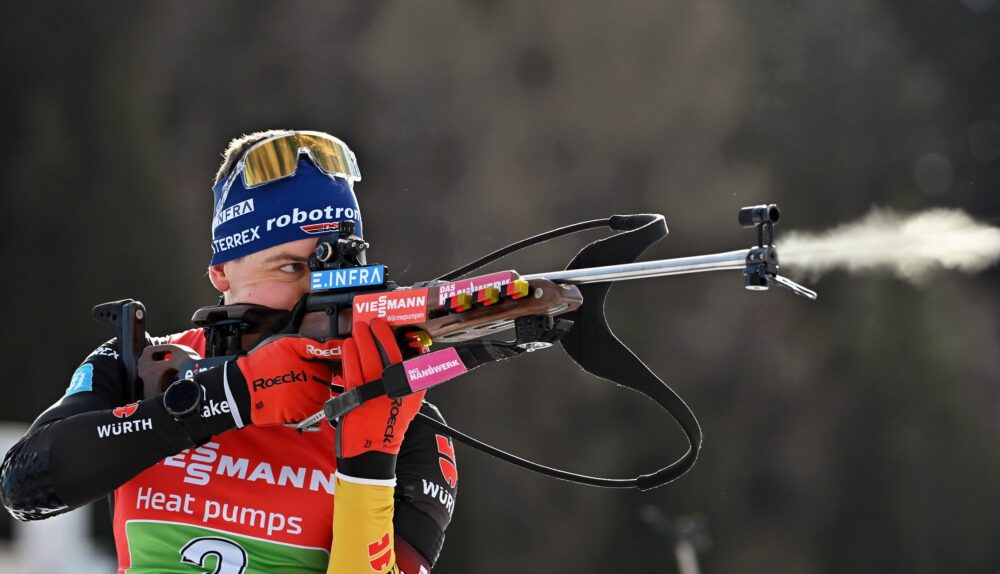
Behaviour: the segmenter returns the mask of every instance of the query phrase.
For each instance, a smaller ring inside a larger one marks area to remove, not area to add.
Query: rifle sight
[[[739,223],[744,227],[751,227],[764,223],[777,224],[780,219],[780,212],[776,204],[761,204],[763,205],[749,206],[740,209],[738,216]]]

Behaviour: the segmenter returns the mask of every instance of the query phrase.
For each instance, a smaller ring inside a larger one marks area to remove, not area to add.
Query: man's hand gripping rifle
[[[311,291],[291,314],[249,304],[199,308],[192,321],[206,329],[208,359],[171,344],[145,348],[138,367],[146,397],[160,391],[176,377],[182,377],[227,360],[290,321],[299,325],[298,332],[316,340],[348,338],[352,323],[380,317],[390,324],[414,356],[387,369],[380,379],[336,396],[319,412],[296,425],[303,431],[326,419],[332,423],[367,400],[384,395],[397,398],[441,384],[486,363],[562,343],[568,354],[586,371],[644,394],[671,413],[689,439],[690,450],[674,463],[653,473],[629,479],[597,478],[546,467],[496,449],[428,417],[422,418],[437,430],[509,462],[554,477],[594,486],[652,488],[678,478],[694,464],[701,442],[701,429],[687,405],[616,338],[607,325],[603,309],[608,290],[615,281],[723,270],[743,270],[745,288],[762,292],[774,283],[814,300],[817,294],[779,275],[773,228],[781,217],[776,204],[742,207],[738,220],[742,226],[757,228],[757,245],[743,250],[681,258],[634,262],[648,246],[668,234],[663,216],[648,214],[618,216],[579,223],[522,240],[433,280],[403,288],[388,280],[386,266],[366,264],[367,243],[355,237],[352,222],[343,222],[335,234],[322,237],[310,261]],[[458,280],[465,274],[519,249],[581,230],[606,227],[622,233],[592,243],[579,252],[565,270],[527,275],[504,271]],[[513,337],[497,338],[513,327]]]

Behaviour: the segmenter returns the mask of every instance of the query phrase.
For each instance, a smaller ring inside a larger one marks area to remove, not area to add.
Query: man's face
[[[309,289],[310,272],[307,263],[310,255],[314,253],[318,238],[308,238],[272,247],[230,262],[210,267],[210,278],[214,286],[224,294],[226,304],[256,304],[278,309],[290,310]]]

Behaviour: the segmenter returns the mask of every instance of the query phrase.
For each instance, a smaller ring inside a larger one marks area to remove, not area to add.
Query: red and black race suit
[[[225,396],[206,395],[201,415],[206,437],[196,442],[163,407],[160,396],[128,404],[117,342],[113,340],[97,348],[78,368],[65,395],[35,421],[25,436],[8,452],[3,462],[0,494],[5,507],[20,520],[35,520],[58,514],[111,494],[113,498],[115,535],[120,572],[198,572],[214,563],[243,564],[243,572],[325,572],[331,544],[335,493],[334,429],[323,423],[320,431],[300,433],[287,427],[248,427],[236,430]],[[397,461],[394,522],[402,567],[412,546],[419,554],[413,564],[433,564],[439,554],[454,507],[458,475],[452,442],[417,421],[408,429]],[[206,340],[200,328],[150,342],[183,344],[203,354]],[[437,408],[425,402],[421,411],[441,421]]]

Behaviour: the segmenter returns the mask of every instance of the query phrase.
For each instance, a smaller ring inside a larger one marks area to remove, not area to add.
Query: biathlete
[[[4,506],[19,520],[38,520],[74,509],[104,496],[111,496],[119,573],[194,573],[403,572],[410,574],[428,572],[439,555],[453,510],[458,477],[451,440],[412,420],[419,410],[439,420],[441,415],[417,393],[398,400],[380,396],[347,414],[335,429],[324,422],[320,431],[300,433],[288,426],[318,411],[332,395],[379,378],[384,368],[404,359],[396,338],[386,322],[374,318],[369,324],[356,323],[349,339],[319,341],[292,334],[269,337],[239,358],[176,382],[163,392],[131,404],[117,339],[96,348],[76,370],[63,397],[41,415],[3,460],[0,494]],[[362,220],[353,187],[361,177],[353,154],[342,141],[320,132],[268,131],[238,138],[230,144],[214,184],[213,253],[208,276],[227,304],[246,303],[290,311],[309,289],[308,257],[314,252],[319,233],[351,220],[362,238]],[[147,343],[180,343],[205,356],[204,330],[196,329],[164,337],[147,337]]]

